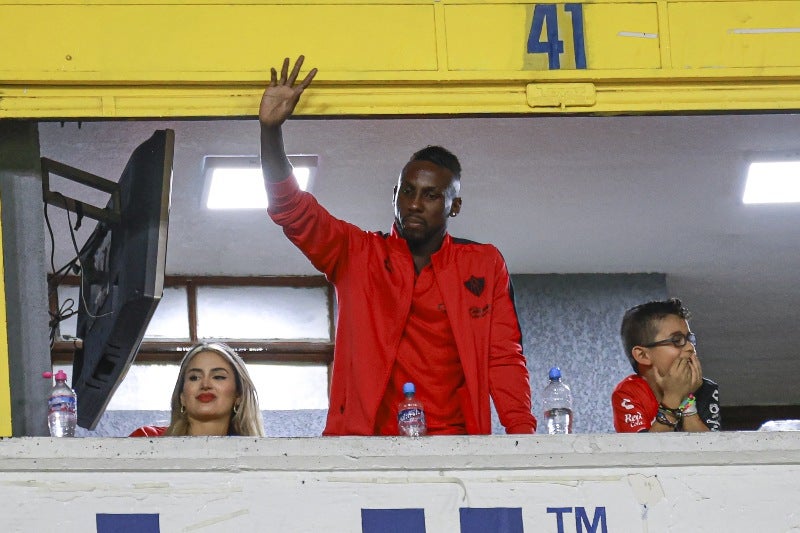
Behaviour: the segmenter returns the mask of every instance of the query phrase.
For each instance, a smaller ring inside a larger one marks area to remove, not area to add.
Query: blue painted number
[[[583,15],[582,4],[574,3],[564,4],[564,9],[572,15],[572,21],[574,50],[576,69],[587,69],[586,61],[584,37]]]
[[[560,69],[560,61],[559,56],[564,50],[564,43],[558,37],[557,13],[555,4],[537,4],[534,9],[532,23],[527,45],[527,49],[528,53],[548,53],[549,69]],[[540,41],[545,23],[547,27],[546,41]]]
[[[532,54],[537,53],[547,53],[549,70],[561,69],[560,56],[564,51],[564,42],[559,39],[557,4],[537,4],[534,8],[530,32],[527,43],[527,52]],[[564,11],[571,15],[572,23],[572,35],[574,47],[575,64],[577,69],[587,69],[586,63],[582,3],[569,3],[564,5]]]

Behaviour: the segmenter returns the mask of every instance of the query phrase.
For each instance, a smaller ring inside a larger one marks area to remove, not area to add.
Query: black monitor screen
[[[119,180],[120,206],[120,223],[100,222],[80,253],[81,273],[80,299],[76,334],[84,343],[75,353],[72,383],[78,398],[78,425],[93,430],[137,353],[149,322],[163,293],[172,172],[174,132],[168,129],[157,131],[133,152]]]

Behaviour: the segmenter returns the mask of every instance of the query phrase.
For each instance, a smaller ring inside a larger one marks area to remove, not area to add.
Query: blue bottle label
[[[402,423],[403,422],[410,422],[418,420],[424,420],[424,414],[422,410],[418,408],[413,408],[409,409],[404,409],[398,413],[398,421]]]
[[[67,395],[60,395],[58,396],[51,396],[48,401],[48,406],[49,412],[63,411],[75,413],[76,409],[76,400],[74,397]]]

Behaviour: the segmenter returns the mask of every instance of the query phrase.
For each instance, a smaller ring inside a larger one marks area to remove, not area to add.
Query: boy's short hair
[[[677,297],[662,301],[652,301],[638,305],[627,310],[623,317],[620,332],[622,342],[625,352],[634,371],[638,373],[638,364],[632,355],[632,349],[636,346],[642,346],[656,340],[654,337],[659,329],[656,322],[671,314],[687,320],[691,317],[689,310],[683,306],[681,302]]]

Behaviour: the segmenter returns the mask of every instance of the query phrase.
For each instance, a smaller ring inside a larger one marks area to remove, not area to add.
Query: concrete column
[[[33,121],[0,120],[0,196],[2,203],[3,256],[5,269],[5,282],[9,360],[9,369],[13,436],[36,436],[49,435],[46,420],[46,399],[50,384],[40,373],[51,368],[49,341],[46,266],[39,146],[38,125]]]

